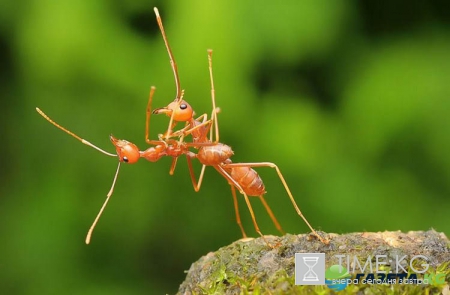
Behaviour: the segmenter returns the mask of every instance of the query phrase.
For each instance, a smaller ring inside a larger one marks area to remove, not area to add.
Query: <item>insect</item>
[[[276,169],[278,175],[285,188],[296,211],[319,240],[327,244],[328,240],[321,237],[312,227],[300,211],[279,168],[274,164],[269,162],[251,163],[232,163],[230,157],[234,154],[230,147],[219,142],[219,133],[217,113],[221,110],[215,106],[215,97],[212,70],[212,51],[208,49],[208,56],[213,109],[209,121],[206,113],[195,119],[192,107],[183,98],[184,93],[181,89],[177,67],[164,30],[158,10],[154,8],[156,16],[170,60],[174,76],[176,88],[176,99],[166,107],[151,110],[152,102],[155,90],[155,86],[151,86],[146,112],[145,142],[152,146],[142,152],[135,144],[128,141],[116,138],[110,134],[110,139],[116,150],[116,154],[109,153],[63,127],[54,121],[38,108],[36,108],[37,112],[50,123],[85,144],[111,157],[118,157],[119,161],[111,187],[103,204],[87,234],[85,242],[90,243],[93,231],[113,192],[120,168],[122,162],[130,164],[136,163],[141,157],[154,163],[166,155],[173,158],[169,173],[173,175],[178,157],[185,155],[187,160],[189,172],[195,191],[200,190],[206,166],[213,166],[227,181],[231,187],[237,222],[241,230],[243,237],[247,236],[241,223],[236,194],[236,188],[243,195],[248,208],[256,231],[264,238],[259,228],[251,205],[248,196],[258,196],[279,232],[284,232],[264,198],[265,190],[262,180],[253,168],[258,167],[270,167]],[[158,140],[149,140],[150,118],[151,114],[167,114],[170,118],[167,131],[163,134],[158,134]],[[194,158],[198,159],[203,166],[198,181],[196,179],[192,164]],[[173,130],[178,122],[185,122],[184,128],[175,131]],[[184,141],[188,136],[192,136],[192,142]],[[192,152],[190,148],[196,149],[198,153]]]
[[[240,220],[238,205],[236,194],[236,189],[243,195],[248,208],[256,231],[260,236],[264,237],[258,225],[248,196],[257,196],[261,201],[277,229],[282,233],[284,232],[269,206],[264,198],[265,188],[261,178],[253,168],[262,167],[269,167],[275,169],[297,213],[304,221],[316,237],[326,245],[330,242],[326,239],[322,238],[313,228],[300,210],[280,170],[276,164],[269,162],[243,163],[232,163],[230,157],[234,154],[231,147],[219,142],[219,132],[217,118],[218,109],[215,103],[215,93],[212,69],[212,50],[208,50],[208,55],[212,104],[213,108],[210,120],[207,120],[207,115],[205,114],[196,119],[193,118],[194,113],[192,108],[183,98],[183,91],[181,90],[176,63],[169,44],[157,9],[155,7],[155,12],[169,57],[175,79],[175,83],[177,88],[177,95],[174,101],[165,107],[153,110],[153,114],[159,114],[163,113],[171,117],[170,119],[167,131],[164,135],[159,136],[160,139],[166,139],[178,136],[183,140],[186,136],[192,135],[193,143],[186,143],[186,146],[198,148],[197,154],[191,152],[186,154],[188,162],[189,172],[196,192],[200,189],[206,166],[211,166],[219,172],[227,181],[230,184],[235,208],[237,222],[244,238],[247,236]],[[195,156],[203,166],[197,183],[192,168],[191,160]],[[173,129],[177,122],[185,122],[185,127],[178,131],[173,132]],[[215,139],[213,142],[213,129],[215,132]],[[172,165],[170,173],[173,173],[174,165]],[[198,121],[202,118],[202,122]],[[207,136],[208,131],[210,136]]]

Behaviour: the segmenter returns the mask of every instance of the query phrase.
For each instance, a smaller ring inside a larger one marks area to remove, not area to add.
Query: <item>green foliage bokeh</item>
[[[156,163],[140,162],[131,166],[123,165],[110,203],[100,221],[89,246],[84,245],[85,234],[103,202],[112,180],[118,160],[103,155],[56,129],[37,114],[34,107],[39,107],[57,122],[101,148],[114,152],[107,135],[129,140],[144,150],[145,111],[150,85],[157,86],[153,107],[165,106],[174,98],[175,90],[171,68],[152,8],[158,6],[177,62],[185,97],[199,114],[212,111],[206,49],[212,48],[221,141],[235,150],[234,162],[273,162],[279,165],[300,207],[313,226],[328,232],[337,232],[434,229],[450,234],[450,176],[450,18],[438,4],[406,5],[404,11],[393,5],[338,1],[286,1],[282,4],[238,1],[151,2],[140,1],[46,1],[0,2],[0,69],[2,162],[0,166],[0,290],[12,294],[149,294],[175,293],[191,263],[203,255],[239,238],[229,185],[213,168],[208,168],[200,193],[194,193],[184,158],[180,159],[174,176],[168,175],[171,159],[163,159]],[[269,168],[259,168],[268,192],[267,200],[287,233],[303,233],[309,230],[295,212],[275,171]],[[278,234],[260,203],[254,199],[254,208],[263,234]],[[168,120],[166,116],[152,116],[151,138],[165,130]],[[245,203],[240,199],[241,216],[248,234],[256,236]]]

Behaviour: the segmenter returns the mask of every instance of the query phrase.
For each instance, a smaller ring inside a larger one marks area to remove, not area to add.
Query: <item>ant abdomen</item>
[[[264,184],[261,178],[255,170],[249,167],[233,167],[230,174],[233,179],[237,181],[244,191],[248,196],[260,196],[266,193]]]

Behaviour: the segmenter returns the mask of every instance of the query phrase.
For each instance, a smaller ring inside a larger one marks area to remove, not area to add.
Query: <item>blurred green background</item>
[[[211,112],[210,91],[206,50],[212,47],[217,103],[222,110],[219,116],[221,140],[234,148],[234,162],[272,161],[279,165],[300,207],[313,226],[328,232],[337,232],[434,229],[450,234],[450,6],[446,1],[429,1],[425,3],[364,1],[284,1],[280,4],[251,1],[82,1],[0,1],[0,84],[2,107],[0,118],[1,151],[0,224],[0,290],[5,294],[153,294],[175,293],[191,263],[203,255],[241,238],[235,219],[229,185],[213,168],[208,168],[200,193],[194,193],[185,160],[181,158],[174,176],[168,175],[171,159],[165,158],[156,163],[141,161],[133,166],[123,165],[111,201],[99,223],[90,246],[84,244],[85,235],[105,198],[115,171],[117,160],[103,155],[55,128],[34,111],[37,105],[57,122],[102,148],[114,152],[108,137],[109,133],[136,143],[142,150],[147,148],[144,139],[145,111],[150,85],[157,86],[153,107],[166,106],[175,97],[175,88],[167,54],[153,12],[153,6],[158,6],[178,65],[185,97],[199,114]],[[295,212],[274,170],[262,167],[259,171],[265,182],[268,202],[288,233],[305,233],[309,230]],[[262,233],[278,234],[259,201],[252,199]],[[169,119],[164,115],[152,118],[151,137],[163,132]],[[256,237],[245,203],[240,197],[241,215],[247,232]]]

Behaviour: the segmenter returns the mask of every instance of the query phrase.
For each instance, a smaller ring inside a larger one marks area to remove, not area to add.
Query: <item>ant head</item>
[[[179,122],[185,122],[191,120],[194,114],[192,107],[185,101],[184,100],[178,101],[177,100],[172,102],[166,107],[155,109],[152,114],[159,114],[164,113],[168,116],[171,117],[173,113],[173,120]]]
[[[137,146],[136,145],[125,140],[121,140],[116,138],[112,135],[110,135],[110,139],[113,144],[116,148],[116,151],[120,162],[123,162],[131,164],[135,163],[139,160],[140,156],[140,152]]]

